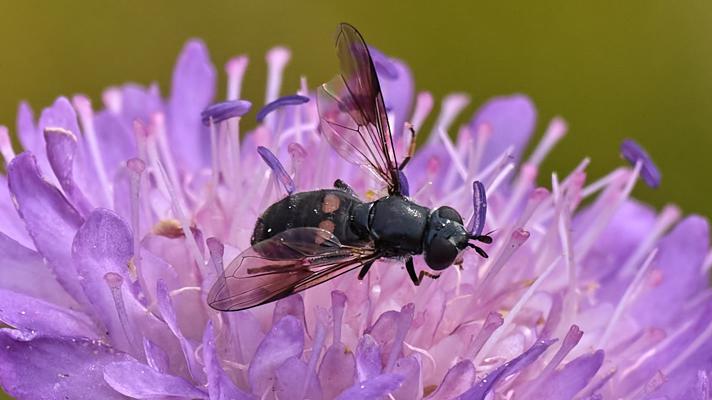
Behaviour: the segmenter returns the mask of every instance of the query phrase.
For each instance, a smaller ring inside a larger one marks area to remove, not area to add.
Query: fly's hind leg
[[[403,170],[408,163],[411,159],[415,152],[416,142],[416,133],[412,124],[406,122],[406,128],[410,131],[411,135],[411,139],[406,157],[402,161],[399,166],[399,170]]]
[[[423,270],[416,274],[414,265],[412,257],[406,260],[406,269],[411,279],[416,286],[419,286],[424,278],[427,277],[432,279],[436,279],[441,276],[438,274],[433,274],[427,271]]]
[[[355,197],[356,197],[356,195],[354,191],[350,186],[340,179],[336,179],[334,183],[334,187],[337,189],[342,190]]]

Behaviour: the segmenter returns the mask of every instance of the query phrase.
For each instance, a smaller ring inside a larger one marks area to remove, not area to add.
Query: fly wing
[[[374,65],[367,46],[362,36],[352,25],[341,23],[337,34],[336,47],[340,62],[341,73],[331,81],[321,86],[318,90],[317,102],[322,123],[322,131],[326,139],[341,156],[348,161],[368,168],[387,185],[390,194],[400,193],[401,186],[397,160],[382,93]]]
[[[208,295],[208,302],[211,307],[223,311],[237,311],[274,301],[324,282],[378,258],[372,247],[356,247],[342,245],[334,235],[327,231],[317,228],[294,228],[281,233],[267,240],[258,243],[243,252],[232,261],[223,274],[212,287]]]

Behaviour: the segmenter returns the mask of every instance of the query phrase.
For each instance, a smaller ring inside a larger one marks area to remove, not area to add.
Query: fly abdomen
[[[352,208],[356,205],[362,203],[359,199],[343,190],[335,189],[327,189],[314,191],[297,193],[287,197],[275,203],[268,208],[257,221],[251,241],[253,245],[289,229],[301,227],[311,227],[320,228],[332,233],[344,244],[363,243],[368,237],[353,229],[350,216]]]

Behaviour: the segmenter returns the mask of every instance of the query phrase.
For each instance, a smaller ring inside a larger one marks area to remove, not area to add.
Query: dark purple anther
[[[398,71],[396,67],[385,54],[381,52],[377,49],[371,46],[368,46],[369,52],[374,63],[379,78],[383,78],[391,80],[396,80],[399,75]]]
[[[289,196],[295,191],[295,185],[293,180],[286,171],[280,162],[272,152],[268,149],[262,146],[258,146],[257,150],[262,158],[273,172],[276,178],[281,182]]]
[[[252,105],[249,101],[241,100],[234,100],[217,103],[209,106],[201,112],[201,118],[202,122],[205,126],[209,126],[211,121],[216,124],[228,119],[233,118],[240,117],[250,111]]]
[[[479,181],[473,181],[473,199],[474,215],[468,227],[468,231],[475,237],[480,236],[484,228],[487,209],[487,203],[484,185]]]
[[[656,165],[648,154],[638,143],[631,139],[625,139],[621,145],[620,150],[623,157],[634,166],[639,160],[642,164],[640,174],[645,183],[652,188],[656,188],[660,185],[661,179],[661,175]]]
[[[306,103],[310,100],[309,97],[304,96],[300,95],[290,95],[281,97],[269,103],[263,107],[257,114],[256,119],[258,122],[262,122],[268,114],[274,111],[279,108],[286,106],[298,105]]]
[[[404,173],[400,170],[398,170],[399,179],[400,187],[400,194],[404,196],[409,196],[409,184],[407,178]]]

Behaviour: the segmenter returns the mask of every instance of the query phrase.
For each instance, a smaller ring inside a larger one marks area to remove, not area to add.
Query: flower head
[[[240,119],[252,105],[239,97],[247,59],[239,56],[227,63],[228,101],[216,101],[216,73],[202,42],[190,41],[178,59],[169,96],[165,99],[155,85],[146,88],[131,84],[106,90],[102,107],[93,108],[87,97],[59,98],[35,119],[28,104],[20,105],[16,131],[26,151],[14,155],[5,128],[0,129],[0,148],[7,164],[7,184],[0,185],[0,249],[4,262],[0,274],[0,337],[0,382],[4,390],[19,398],[79,398],[332,399],[512,399],[589,399],[708,398],[712,348],[711,293],[704,278],[711,264],[708,221],[696,215],[685,218],[674,205],[657,212],[629,197],[640,174],[654,187],[660,176],[650,158],[637,144],[625,143],[621,152],[634,164],[587,183],[587,159],[565,176],[551,175],[551,190],[535,185],[540,163],[566,133],[566,122],[555,117],[529,158],[521,158],[537,121],[532,101],[522,95],[495,98],[483,105],[451,141],[449,134],[453,121],[470,100],[460,93],[446,97],[428,139],[405,170],[412,199],[426,207],[453,206],[468,219],[477,233],[493,230],[488,259],[466,250],[457,266],[415,288],[398,262],[379,261],[361,282],[350,273],[294,296],[246,311],[218,313],[206,305],[210,287],[234,256],[248,247],[255,220],[267,206],[291,192],[330,187],[336,178],[347,182],[362,199],[373,200],[382,194],[375,178],[342,160],[321,137],[314,96],[304,79],[297,93],[279,98],[282,73],[291,55],[285,48],[270,50],[266,105],[259,114],[261,123],[240,140]],[[396,151],[403,155],[411,141],[403,129],[407,120],[419,131],[431,112],[434,100],[427,91],[413,96],[413,79],[405,63],[374,52],[394,135]],[[419,270],[427,267],[421,258],[415,259]]]

